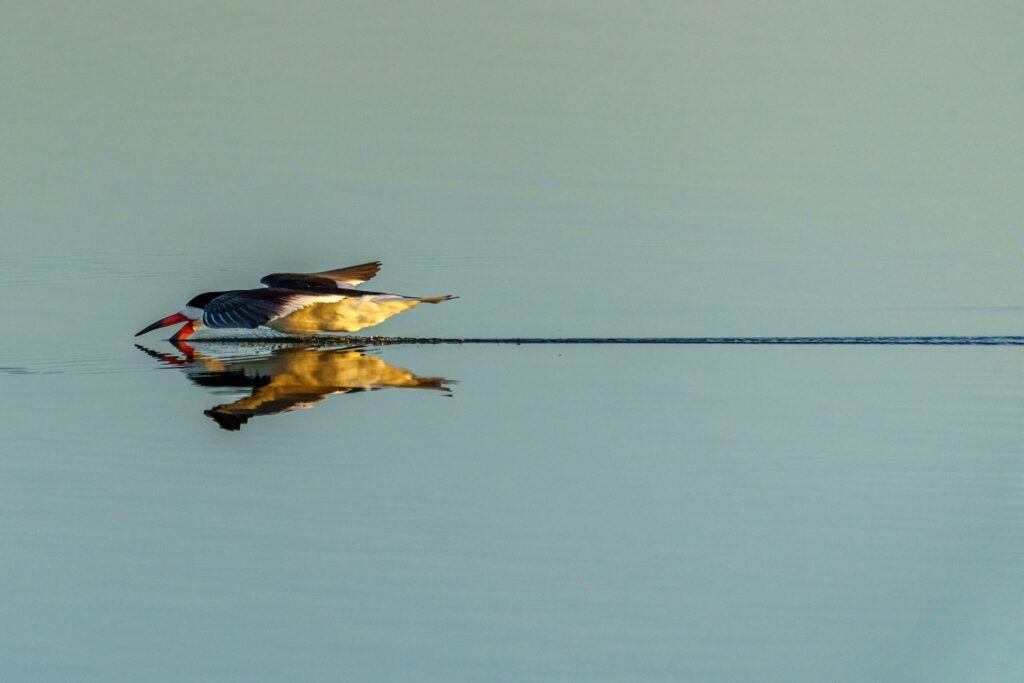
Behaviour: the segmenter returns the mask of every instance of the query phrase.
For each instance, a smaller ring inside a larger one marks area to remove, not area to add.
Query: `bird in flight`
[[[181,311],[156,321],[136,334],[141,335],[158,328],[184,323],[171,339],[180,341],[188,337],[200,327],[254,329],[261,326],[289,334],[306,334],[324,332],[352,332],[381,323],[388,318],[422,303],[434,304],[456,298],[452,296],[420,297],[362,291],[355,288],[376,275],[381,265],[379,261],[314,273],[275,273],[263,277],[260,282],[267,287],[204,293],[192,298]]]

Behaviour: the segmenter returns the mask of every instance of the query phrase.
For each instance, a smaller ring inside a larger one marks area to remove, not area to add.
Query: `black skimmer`
[[[385,388],[407,388],[435,390],[450,396],[453,381],[440,377],[421,377],[406,369],[391,365],[378,357],[366,355],[360,347],[320,348],[297,346],[277,348],[267,344],[256,349],[247,346],[244,356],[220,358],[200,353],[184,342],[172,342],[183,356],[161,353],[139,346],[141,350],[166,364],[182,368],[194,384],[221,389],[226,388],[249,389],[251,393],[233,402],[218,405],[203,412],[225,430],[238,431],[250,418],[311,408],[331,395],[373,391]]]
[[[203,293],[192,298],[181,311],[156,321],[136,334],[141,335],[155,329],[179,323],[185,323],[171,339],[182,340],[193,334],[198,327],[252,329],[263,326],[288,334],[307,334],[323,332],[352,332],[381,323],[388,318],[422,303],[434,304],[456,298],[450,295],[431,297],[417,297],[356,290],[357,286],[373,277],[382,265],[379,261],[344,268],[313,273],[276,273],[265,276],[259,281],[267,287],[253,289]]]

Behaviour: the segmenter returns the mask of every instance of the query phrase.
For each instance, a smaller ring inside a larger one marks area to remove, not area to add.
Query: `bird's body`
[[[205,293],[192,298],[181,311],[156,322],[139,332],[136,336],[157,328],[182,322],[186,323],[172,338],[179,340],[189,337],[198,327],[252,329],[262,326],[288,334],[308,334],[324,332],[352,332],[381,323],[388,318],[422,303],[439,303],[455,297],[417,297],[356,290],[357,286],[374,276],[380,268],[379,261],[351,267],[315,273],[275,273],[260,279],[268,287]]]
[[[412,308],[425,300],[411,298],[372,294],[364,296],[339,296],[335,297],[323,296],[311,304],[280,318],[268,322],[266,326],[281,332],[295,334],[315,333],[320,331],[331,332],[354,332],[377,324],[396,314]]]

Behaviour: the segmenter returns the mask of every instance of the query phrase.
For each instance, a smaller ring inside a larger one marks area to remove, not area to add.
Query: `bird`
[[[207,292],[195,296],[178,312],[157,320],[137,333],[136,337],[156,329],[180,323],[185,323],[170,339],[177,341],[184,340],[201,327],[254,329],[261,326],[289,334],[309,334],[325,332],[354,332],[380,323],[394,315],[422,303],[438,304],[458,297],[450,295],[427,297],[409,296],[357,290],[358,286],[376,275],[381,265],[380,260],[343,268],[309,273],[285,272],[266,275],[259,281],[267,287],[250,289]]]

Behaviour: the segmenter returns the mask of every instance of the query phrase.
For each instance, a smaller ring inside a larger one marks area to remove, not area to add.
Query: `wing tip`
[[[381,260],[377,260],[352,266],[317,272],[312,274],[329,278],[338,282],[343,282],[350,285],[356,285],[366,281],[374,277],[379,271],[382,265]]]

